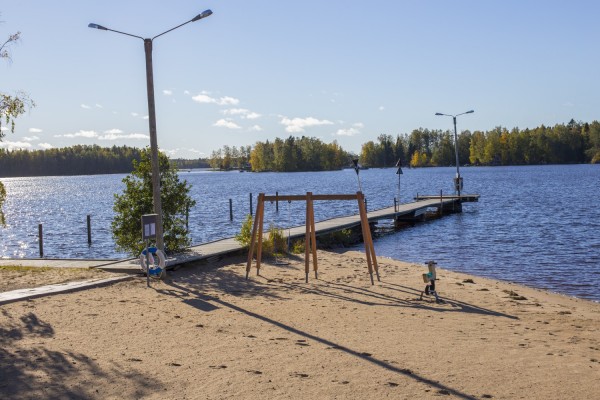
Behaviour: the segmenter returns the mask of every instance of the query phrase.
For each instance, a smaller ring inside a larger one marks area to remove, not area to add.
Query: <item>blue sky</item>
[[[91,22],[143,37],[151,37],[188,20],[207,8],[215,14],[155,39],[153,51],[158,141],[160,148],[175,157],[193,158],[206,156],[223,145],[246,145],[278,137],[310,135],[328,142],[337,140],[345,149],[358,152],[361,144],[382,134],[410,133],[414,128],[452,129],[451,118],[434,116],[435,112],[454,114],[473,109],[476,113],[459,117],[459,129],[486,130],[499,126],[524,128],[568,122],[571,118],[588,122],[599,118],[600,102],[599,58],[600,26],[600,1],[468,1],[340,0],[291,2],[282,0],[144,1],[18,0],[0,4],[0,41],[19,30],[23,39],[11,49],[13,62],[0,64],[0,91],[11,93],[23,89],[38,105],[17,120],[16,133],[7,135],[0,147],[35,149],[83,144],[146,146],[149,142],[143,42],[139,39],[86,27]]]

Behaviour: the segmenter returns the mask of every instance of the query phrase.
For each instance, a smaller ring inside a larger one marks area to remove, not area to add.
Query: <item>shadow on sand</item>
[[[147,381],[143,376],[135,372],[123,370],[115,365],[108,372],[101,369],[98,364],[85,354],[68,351],[58,351],[49,349],[43,345],[45,341],[54,339],[55,331],[51,325],[41,320],[32,311],[15,318],[8,310],[2,310],[0,333],[0,399],[81,399],[118,397],[119,393],[99,393],[93,385],[94,380],[103,380],[112,379],[116,376],[131,383],[129,392],[120,394],[128,397],[139,398],[163,389],[157,385]],[[74,384],[73,375],[80,375],[86,384]],[[27,345],[21,345],[21,341],[26,341]],[[34,339],[35,343],[30,342]]]
[[[429,386],[437,390],[439,394],[452,395],[462,399],[477,399],[474,396],[464,393],[405,368],[400,368],[372,356],[310,333],[239,306],[223,299],[219,294],[224,294],[236,296],[266,296],[273,299],[283,299],[275,293],[272,285],[279,288],[335,298],[341,300],[373,305],[401,306],[439,311],[439,309],[422,304],[417,304],[366,289],[354,287],[350,285],[319,281],[319,287],[285,283],[279,281],[269,280],[269,286],[254,280],[246,280],[237,273],[229,271],[220,271],[215,274],[210,273],[211,268],[186,274],[180,281],[176,276],[165,283],[171,288],[159,292],[180,298],[184,302],[197,308],[202,311],[210,310],[206,303],[210,304],[214,307],[221,307],[230,309],[296,335],[318,342],[332,349],[338,350],[376,366],[414,380]],[[512,317],[474,306],[455,302],[456,311],[473,312],[501,317]],[[350,292],[356,295],[366,296],[369,300],[358,300],[342,293]],[[205,294],[213,290],[214,295]],[[240,293],[247,289],[249,293]],[[410,290],[414,293],[414,289],[404,288]],[[203,294],[198,288],[202,288]]]

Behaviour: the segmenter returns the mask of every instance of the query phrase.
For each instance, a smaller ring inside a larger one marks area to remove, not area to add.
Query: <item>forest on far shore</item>
[[[318,138],[289,136],[285,139],[276,138],[272,141],[257,142],[253,145],[227,146],[212,152],[210,159],[171,160],[179,169],[208,168],[227,170],[236,169],[283,172],[335,170],[351,166],[351,160],[358,157],[362,167],[392,167],[400,160],[403,166],[419,167],[434,166],[450,166],[455,164],[454,139],[453,132],[418,128],[407,134],[390,135],[380,134],[376,140],[364,143],[358,156],[344,150],[336,141],[325,143]],[[558,124],[553,127],[542,126],[532,129],[526,129],[497,127],[488,131],[462,131],[458,136],[459,161],[461,165],[528,165],[553,164],[600,163],[600,122],[583,123],[572,120],[566,124]],[[8,150],[0,148],[0,177],[11,177],[129,173],[133,170],[133,161],[140,159],[140,149],[126,146],[101,147],[96,145],[78,145],[70,147],[41,150]]]

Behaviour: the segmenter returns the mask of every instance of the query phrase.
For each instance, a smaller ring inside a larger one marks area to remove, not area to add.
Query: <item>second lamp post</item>
[[[454,134],[456,166],[455,189],[459,197],[461,195],[462,185],[463,187],[462,180],[460,173],[459,164],[458,145],[457,136],[456,117],[460,115],[469,114],[474,112],[474,109],[466,112],[454,115],[444,114],[439,112],[434,115],[439,116],[449,116],[453,118],[454,128]]]

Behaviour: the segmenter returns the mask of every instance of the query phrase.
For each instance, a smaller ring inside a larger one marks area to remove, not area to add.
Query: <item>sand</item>
[[[155,282],[147,289],[145,277],[109,286],[0,306],[0,398],[21,399],[134,399],[440,399],[557,399],[600,398],[600,304],[498,281],[438,269],[438,291],[446,303],[438,304],[430,297],[419,300],[425,266],[379,258],[381,281],[371,286],[363,254],[356,252],[335,253],[319,251],[319,279],[304,283],[304,260],[296,257],[287,266],[264,265],[259,276],[253,274],[245,281],[245,264],[241,258],[228,258],[218,263],[189,265],[171,273],[167,282]]]

